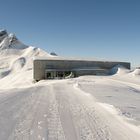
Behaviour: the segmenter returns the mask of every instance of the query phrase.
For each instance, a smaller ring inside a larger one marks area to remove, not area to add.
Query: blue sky
[[[130,61],[136,66],[140,65],[140,0],[0,0],[0,29],[6,28],[10,32],[15,33],[18,38],[26,44],[31,45],[42,48],[49,52],[53,51],[62,56],[77,57],[94,58],[111,60],[126,61]]]

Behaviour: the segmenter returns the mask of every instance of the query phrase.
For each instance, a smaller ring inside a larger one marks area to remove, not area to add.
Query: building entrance
[[[46,70],[45,73],[45,79],[65,79],[74,77],[74,75],[72,71],[68,71],[58,70]]]

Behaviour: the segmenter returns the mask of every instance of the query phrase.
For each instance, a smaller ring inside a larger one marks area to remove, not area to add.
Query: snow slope
[[[33,83],[32,74],[32,62],[34,56],[40,56],[55,57],[40,49],[31,46],[27,46],[22,43],[13,35],[9,34],[4,30],[0,32],[0,89],[0,139],[3,140],[139,140],[140,134],[140,86],[139,69],[132,72],[121,67],[117,67],[116,74],[111,76],[85,76],[73,79],[61,80],[43,80],[37,83]]]
[[[31,47],[33,46],[28,46],[19,41],[15,35],[13,34],[8,34],[6,30],[2,30],[1,32],[0,30],[0,73],[0,78],[2,78],[12,73],[18,72],[20,71],[24,71],[31,70],[33,66],[32,67],[33,61],[33,57],[38,56],[42,56],[52,57],[51,55],[44,51],[39,48]]]
[[[140,69],[136,68],[138,69],[136,69],[131,73],[135,76],[140,76]]]

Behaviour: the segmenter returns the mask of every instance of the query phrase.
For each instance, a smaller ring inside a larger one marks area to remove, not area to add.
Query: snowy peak
[[[28,47],[28,46],[25,45],[17,39],[17,37],[12,33],[8,34],[6,30],[1,30],[0,33],[0,51],[7,49],[24,49]]]
[[[10,33],[8,36],[10,40],[11,44],[12,43],[19,40],[17,38],[15,35],[16,34]]]

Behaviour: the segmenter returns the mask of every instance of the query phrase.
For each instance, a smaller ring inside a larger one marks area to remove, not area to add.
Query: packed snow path
[[[78,88],[78,83],[73,80],[67,80],[69,81],[56,82],[48,84],[45,82],[41,84],[37,84],[30,88],[16,89],[0,91],[0,138],[2,140],[119,140],[138,140],[140,134],[134,126],[134,128],[125,123],[119,118],[116,117],[111,113],[105,110],[94,98],[89,94],[82,91]]]

